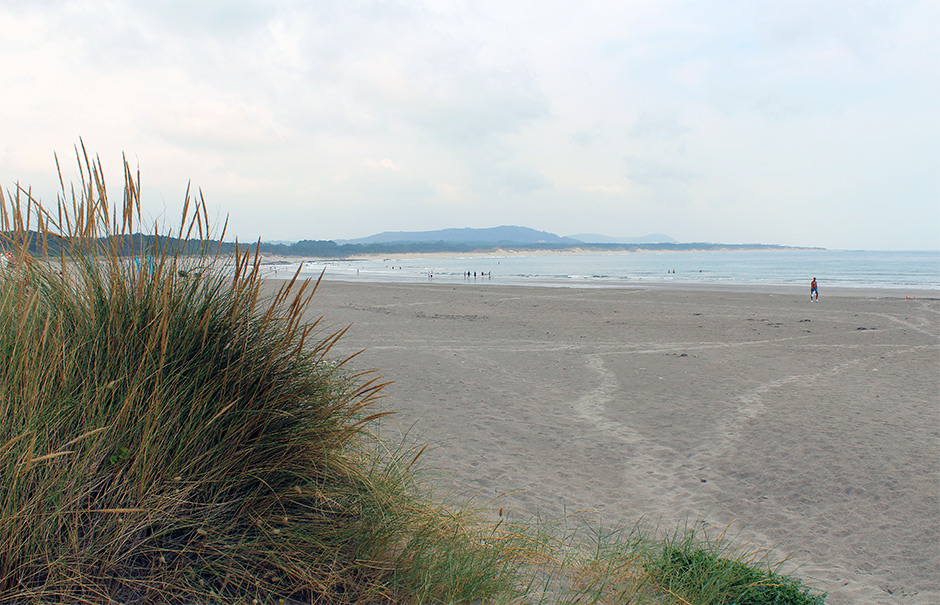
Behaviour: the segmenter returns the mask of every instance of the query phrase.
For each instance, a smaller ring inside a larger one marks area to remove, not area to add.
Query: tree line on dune
[[[567,244],[500,242],[467,243],[442,241],[426,242],[395,242],[364,244],[339,244],[331,240],[303,240],[289,244],[258,241],[250,243],[175,238],[138,233],[128,235],[97,238],[90,242],[96,246],[116,250],[119,255],[136,256],[143,250],[151,250],[155,255],[165,250],[178,255],[203,254],[207,246],[223,254],[234,254],[237,249],[241,252],[286,256],[328,258],[348,258],[367,254],[458,253],[484,252],[508,248],[533,251],[562,251],[576,249],[601,252],[618,251],[697,251],[720,250],[783,250],[792,248],[788,246],[763,244],[677,243],[633,244],[581,244],[574,246]],[[30,231],[26,234],[30,254],[58,256],[66,239]],[[3,232],[0,236],[10,235]]]

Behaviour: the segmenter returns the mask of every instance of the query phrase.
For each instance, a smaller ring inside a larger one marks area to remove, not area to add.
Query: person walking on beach
[[[811,292],[810,296],[811,300],[818,300],[818,291],[816,278],[814,276],[811,283]]]

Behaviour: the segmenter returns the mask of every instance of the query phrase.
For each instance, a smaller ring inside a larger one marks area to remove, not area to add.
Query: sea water
[[[758,250],[651,252],[495,254],[470,254],[462,256],[416,256],[339,260],[312,260],[265,265],[265,275],[290,276],[301,266],[301,277],[318,277],[322,272],[326,279],[353,281],[463,283],[589,287],[618,287],[649,284],[700,285],[807,286],[814,276],[823,287],[917,290],[940,290],[940,251],[849,251],[810,249],[786,249],[782,250]]]

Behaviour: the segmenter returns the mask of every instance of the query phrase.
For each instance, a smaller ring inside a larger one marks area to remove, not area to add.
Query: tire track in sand
[[[619,387],[619,382],[615,374],[604,366],[602,353],[582,355],[588,369],[597,375],[596,386],[577,400],[573,407],[578,418],[594,427],[601,434],[606,446],[615,447],[618,441],[625,453],[621,490],[628,493],[622,493],[621,498],[629,497],[639,502],[657,501],[666,504],[660,511],[675,512],[678,516],[673,521],[689,513],[688,506],[695,501],[695,495],[688,485],[698,482],[692,478],[678,451],[671,447],[656,443],[625,423],[610,419],[605,413],[608,404],[613,402]]]

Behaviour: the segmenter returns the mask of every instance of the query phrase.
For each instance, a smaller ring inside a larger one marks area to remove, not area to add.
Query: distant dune
[[[569,238],[578,240],[585,243],[612,244],[647,244],[670,243],[677,243],[677,240],[665,234],[656,233],[642,236],[620,237],[616,237],[599,234],[577,234],[566,236]]]

